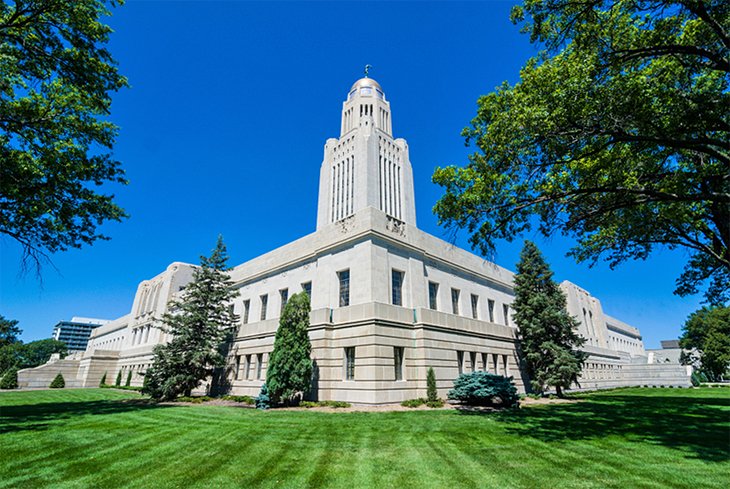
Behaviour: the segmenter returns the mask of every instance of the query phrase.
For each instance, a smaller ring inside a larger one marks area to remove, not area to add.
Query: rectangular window
[[[259,353],[258,355],[257,353],[257,359],[256,376],[257,380],[261,380],[262,378],[262,371],[263,357],[263,353]]]
[[[349,270],[344,270],[337,273],[339,282],[339,306],[344,307],[349,306],[350,302],[350,274]]]
[[[241,355],[237,355],[235,358],[235,364],[234,379],[238,380],[240,375],[240,371]]]
[[[489,370],[489,366],[488,355],[487,353],[483,353],[481,354],[482,360],[482,370],[486,372],[490,371]]]
[[[471,352],[470,355],[470,362],[471,362],[470,366],[471,372],[475,372],[476,370],[476,366],[477,356],[476,352]]]
[[[249,299],[243,301],[243,317],[242,315],[243,320],[243,324],[247,324],[249,319],[250,301]]]
[[[394,368],[395,380],[398,381],[403,380],[403,363],[404,347],[394,347]]]
[[[505,304],[503,304],[503,310],[504,320],[504,324],[507,326],[509,326],[509,305]]]
[[[404,277],[404,272],[392,270],[392,304],[395,305],[402,306],[402,288]]]
[[[430,309],[434,310],[438,310],[438,300],[437,302],[438,295],[438,291],[439,285],[433,282],[429,282],[428,286],[429,294],[429,305]]]
[[[301,284],[302,288],[302,289],[310,298],[311,301],[312,286],[312,282],[310,281]]]
[[[250,377],[251,363],[252,359],[250,354],[245,356],[245,375],[244,379],[248,381]]]
[[[509,375],[508,355],[503,355],[503,375],[506,377],[510,376]]]
[[[457,289],[452,288],[451,291],[452,306],[452,310],[453,314],[458,315],[459,313],[459,301],[460,291]]]
[[[355,366],[355,347],[345,347],[345,380],[354,380]]]
[[[493,373],[495,374],[499,374],[498,361],[498,356],[497,354],[493,354],[492,356],[493,360]]]
[[[260,296],[261,305],[261,309],[260,320],[265,320],[267,315],[268,294],[265,294]]]
[[[488,299],[488,307],[489,321],[493,323],[494,323],[494,313],[495,301],[490,299]]]
[[[458,373],[460,376],[463,372],[463,369],[464,355],[462,351],[457,351],[457,359]]]
[[[472,316],[474,319],[478,319],[478,305],[479,299],[478,295],[472,294],[471,295],[471,300]]]
[[[288,300],[288,289],[282,289],[278,292],[280,292],[280,300],[281,304],[280,309],[280,315],[283,314],[284,309]]]

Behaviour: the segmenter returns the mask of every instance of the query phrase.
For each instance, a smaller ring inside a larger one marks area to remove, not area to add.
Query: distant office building
[[[74,317],[69,321],[60,321],[54,327],[52,338],[65,343],[69,352],[74,351],[85,351],[92,329],[111,322],[108,320],[78,317]]]

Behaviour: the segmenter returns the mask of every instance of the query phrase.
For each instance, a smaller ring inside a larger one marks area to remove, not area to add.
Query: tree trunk
[[[564,396],[562,391],[562,387],[558,385],[556,387],[556,394],[559,398],[563,398]]]

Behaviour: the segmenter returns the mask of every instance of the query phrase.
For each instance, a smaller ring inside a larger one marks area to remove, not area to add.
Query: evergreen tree
[[[181,395],[190,396],[192,390],[198,387],[203,380],[213,374],[214,370],[225,365],[225,357],[221,354],[220,347],[233,327],[237,319],[228,306],[237,293],[231,289],[230,277],[226,274],[228,257],[222,237],[219,236],[216,246],[209,257],[201,257],[200,266],[193,271],[193,279],[186,288],[181,299],[171,302],[168,308],[169,312],[162,317],[163,329],[173,338],[166,344],[154,347],[154,363],[146,372],[146,385],[143,391],[156,399],[172,399]]]
[[[7,370],[0,378],[0,389],[15,389],[18,387],[17,376],[18,369],[14,367]]]
[[[562,389],[567,388],[578,379],[582,364],[588,354],[577,349],[586,342],[575,330],[579,323],[566,311],[566,298],[556,283],[552,280],[553,274],[541,253],[534,243],[526,241],[520,256],[514,281],[515,300],[512,305],[514,312],[514,319],[519,329],[518,334],[519,344],[532,389],[537,392],[542,392],[549,386],[555,386],[558,396],[562,396]]]
[[[435,402],[439,401],[438,396],[435,373],[432,367],[429,367],[427,373],[427,398],[428,402]]]
[[[49,386],[51,388],[64,388],[65,386],[65,381],[61,373],[58,373]]]
[[[105,385],[106,381],[107,372],[105,371],[103,375],[100,380],[99,385],[99,387],[103,387]]]
[[[132,378],[132,372],[133,371],[129,370],[126,379],[125,386],[130,386]]]
[[[275,337],[274,348],[270,356],[267,372],[267,379],[268,395],[275,401],[288,403],[307,391],[311,384],[312,375],[311,344],[308,334],[309,325],[310,301],[306,292],[301,292],[291,297],[284,308]]]
[[[122,374],[121,370],[119,370],[115,381],[115,386],[120,386],[121,384],[122,378]]]

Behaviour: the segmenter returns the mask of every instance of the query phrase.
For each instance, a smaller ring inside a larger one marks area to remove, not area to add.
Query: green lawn
[[[629,389],[586,395],[581,403],[533,407],[497,414],[466,414],[451,410],[379,413],[263,412],[250,409],[207,405],[154,406],[133,393],[98,389],[0,393],[0,487],[26,488],[105,487],[232,487],[444,488],[491,487],[562,488],[583,487],[730,488],[730,389]]]

